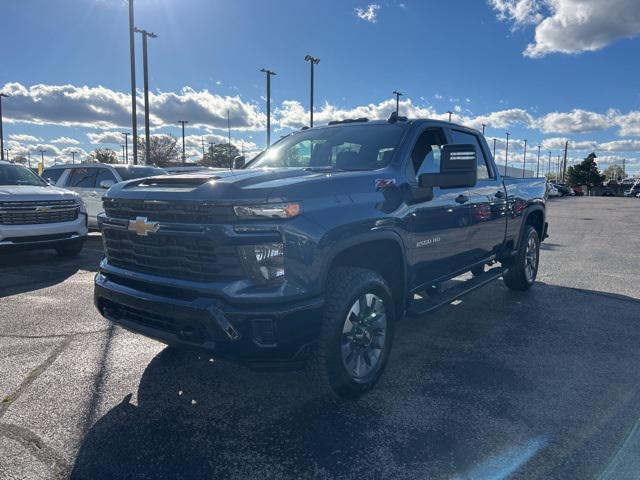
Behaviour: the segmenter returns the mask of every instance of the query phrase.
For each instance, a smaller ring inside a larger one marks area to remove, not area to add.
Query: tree
[[[117,153],[113,150],[109,148],[98,148],[89,154],[88,160],[101,163],[111,164],[115,164],[120,163],[118,157]]]
[[[233,144],[217,144],[212,147],[210,147],[208,151],[200,162],[200,164],[211,167],[231,168],[234,158],[239,155],[239,150]]]
[[[590,188],[601,185],[604,180],[604,175],[601,174],[597,166],[596,159],[597,157],[595,153],[590,153],[582,162],[567,169],[567,183],[571,186],[575,186],[586,185]]]
[[[621,180],[625,178],[625,173],[622,167],[614,164],[609,166],[605,169],[603,173],[608,180],[614,179],[615,180]]]
[[[180,163],[180,156],[177,145],[177,138],[170,134],[164,135],[154,135],[150,136],[150,152],[149,159],[151,164],[160,167],[164,167],[174,165]],[[145,137],[138,137],[138,156],[145,161],[146,157],[146,148]]]

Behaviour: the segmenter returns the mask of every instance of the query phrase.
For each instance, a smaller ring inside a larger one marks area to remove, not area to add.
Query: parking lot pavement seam
[[[55,473],[52,478],[68,478],[71,467],[58,452],[46,445],[38,435],[26,428],[12,424],[4,423],[0,423],[0,436],[13,440],[19,443],[29,450],[32,455],[43,463],[52,467]]]
[[[108,331],[111,327],[106,327],[106,328],[98,330],[65,334],[53,335],[25,335],[9,334],[5,335],[0,333],[0,338],[9,338],[32,339],[39,339],[62,338],[73,338],[81,336],[91,335],[101,333]]]
[[[30,372],[20,384],[16,390],[5,397],[0,405],[0,419],[2,418],[12,403],[16,401],[25,390],[48,368],[69,345],[74,337],[70,336],[63,339],[60,343],[44,361]]]

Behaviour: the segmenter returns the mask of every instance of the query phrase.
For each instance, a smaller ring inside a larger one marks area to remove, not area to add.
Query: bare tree
[[[97,148],[89,154],[88,160],[101,163],[111,164],[115,164],[120,163],[117,153],[113,150],[109,148]]]
[[[180,159],[176,137],[170,134],[166,135],[150,135],[150,152],[149,159],[151,164],[160,167],[170,166],[180,163]],[[139,158],[146,159],[146,152],[145,137],[139,137],[138,144]]]
[[[215,167],[230,168],[235,157],[239,155],[239,150],[234,145],[224,144],[218,144],[211,147],[200,162],[203,165],[211,167]]]

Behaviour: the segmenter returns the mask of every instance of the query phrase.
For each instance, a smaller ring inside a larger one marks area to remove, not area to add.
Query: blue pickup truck
[[[396,325],[403,317],[425,314],[501,276],[509,289],[527,290],[536,279],[540,244],[547,235],[544,179],[513,179],[500,176],[483,135],[463,126],[431,120],[409,120],[394,114],[387,121],[347,120],[289,134],[240,169],[139,179],[115,185],[104,195],[104,213],[101,218],[105,255],[95,279],[95,305],[103,316],[125,328],[177,347],[204,349],[256,368],[308,368],[322,390],[344,398],[354,398],[376,385],[390,354]]]

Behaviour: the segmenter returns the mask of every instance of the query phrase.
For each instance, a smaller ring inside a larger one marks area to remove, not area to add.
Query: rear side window
[[[72,169],[71,173],[67,182],[66,186],[70,187],[85,188],[95,188],[96,184],[96,180],[98,172],[98,168],[86,168],[76,168]]]
[[[476,135],[457,130],[452,130],[451,133],[455,144],[470,144],[475,146],[478,161],[477,168],[477,176],[478,180],[487,179],[492,178],[491,171],[485,157],[478,138]]]
[[[54,185],[57,184],[58,181],[60,177],[65,170],[64,168],[56,168],[52,169],[45,169],[42,174],[42,178],[43,178],[50,183]]]
[[[96,185],[99,186],[101,182],[105,180],[112,181],[115,183],[117,183],[116,177],[114,175],[109,169],[105,168],[98,168],[99,172],[97,176]]]

